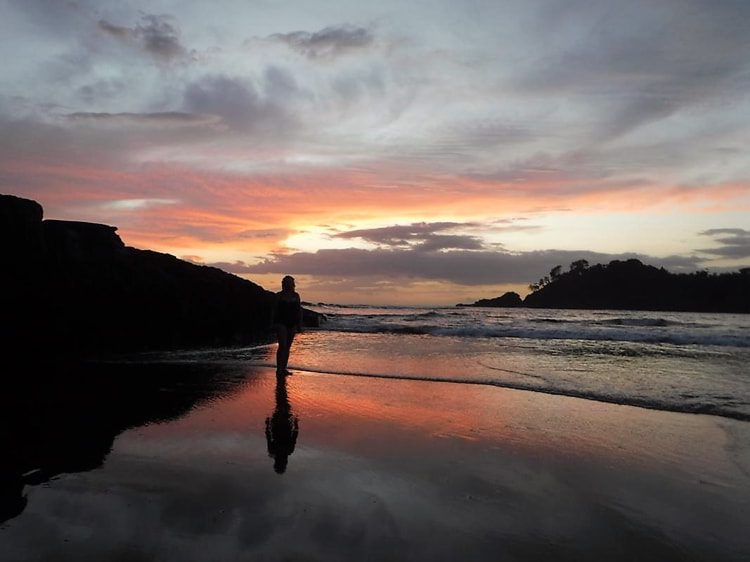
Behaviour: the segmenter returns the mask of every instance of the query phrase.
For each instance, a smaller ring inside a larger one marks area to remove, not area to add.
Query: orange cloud
[[[499,218],[532,212],[536,209],[574,209],[577,213],[674,211],[675,207],[691,212],[749,209],[750,184],[741,182],[704,186],[687,186],[573,177],[556,172],[530,174],[526,179],[504,180],[488,177],[431,175],[388,165],[338,169],[291,166],[282,172],[257,174],[198,170],[182,165],[112,166],[108,163],[39,161],[25,160],[5,162],[1,167],[6,176],[18,179],[23,188],[19,194],[35,198],[44,205],[47,217],[103,222],[117,226],[126,244],[184,255],[202,255],[209,261],[253,261],[274,251],[284,251],[284,242],[290,234],[305,231],[317,225],[346,228],[359,224],[382,224],[450,217],[456,219]],[[259,231],[263,236],[247,235]]]

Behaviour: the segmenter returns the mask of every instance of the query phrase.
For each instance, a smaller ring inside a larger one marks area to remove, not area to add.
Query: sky
[[[40,201],[47,217],[113,224],[127,245],[167,252],[196,263],[214,265],[277,291],[282,275],[293,274],[303,299],[311,302],[437,305],[494,297],[509,289],[521,293],[556,265],[584,259],[594,264],[634,257],[675,272],[735,270],[750,265],[750,2],[744,0],[496,0],[492,1],[216,0],[210,3],[169,0],[0,0],[0,129],[0,192]]]

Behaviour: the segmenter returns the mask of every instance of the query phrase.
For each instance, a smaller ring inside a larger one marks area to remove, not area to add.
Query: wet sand
[[[670,413],[515,390],[453,383],[367,378],[299,372],[279,382],[271,369],[239,366],[98,366],[61,392],[48,388],[42,400],[28,389],[3,399],[3,449],[11,453],[2,474],[0,549],[2,560],[532,560],[747,560],[750,554],[750,423],[709,416]]]

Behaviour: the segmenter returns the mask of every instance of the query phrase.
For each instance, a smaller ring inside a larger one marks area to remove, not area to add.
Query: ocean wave
[[[605,325],[645,327],[678,327],[701,328],[714,328],[715,324],[710,324],[694,322],[688,322],[673,320],[662,318],[611,318],[609,319],[599,320],[594,323]]]
[[[532,318],[527,321],[532,323],[551,324],[573,324],[577,323],[579,324],[582,322],[579,320],[572,320],[556,318]]]
[[[750,348],[750,334],[742,334],[648,331],[632,331],[607,330],[605,325],[594,328],[583,326],[579,329],[562,328],[558,329],[532,326],[503,325],[449,326],[433,324],[425,324],[417,326],[392,322],[386,323],[362,323],[352,322],[328,325],[325,331],[336,331],[346,333],[382,333],[482,338],[518,338],[548,340],[554,339],[565,340],[613,341],[683,345],[695,345]],[[646,329],[650,326],[640,326]]]
[[[434,311],[429,311],[421,313],[404,314],[400,311],[388,312],[384,312],[364,313],[355,315],[349,314],[343,314],[327,311],[325,314],[326,317],[361,321],[365,319],[367,320],[388,319],[395,319],[416,321],[428,318],[441,318],[447,316],[446,314]]]
[[[533,323],[548,324],[565,324],[570,325],[575,324],[584,325],[591,324],[603,326],[649,327],[678,327],[701,328],[713,328],[716,324],[712,324],[693,322],[687,322],[663,318],[641,317],[630,318],[626,317],[619,317],[599,319],[594,320],[588,319],[570,319],[545,317],[543,318],[531,318],[526,321]]]

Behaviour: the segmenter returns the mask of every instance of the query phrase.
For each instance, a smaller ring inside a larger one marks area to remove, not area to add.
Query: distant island
[[[568,271],[563,271],[561,265],[555,266],[549,274],[530,286],[531,292],[522,301],[518,293],[510,292],[496,298],[479,300],[471,304],[461,304],[456,306],[495,307],[514,307],[576,309],[597,309],[750,313],[750,268],[743,268],[737,272],[713,274],[703,271],[687,274],[677,274],[645,264],[635,258],[624,261],[615,260],[607,264],[590,265],[585,259],[571,263]]]
[[[455,305],[461,307],[495,307],[499,308],[520,307],[524,305],[523,300],[517,292],[505,292],[502,296],[488,299],[481,299],[471,304],[461,304]]]
[[[36,201],[0,194],[0,248],[5,262],[0,275],[0,306],[4,312],[0,328],[0,345],[7,356],[49,357],[60,354],[87,355],[94,353],[244,344],[268,338],[273,293],[256,284],[216,268],[189,263],[167,254],[127,247],[116,233],[116,227],[93,223],[43,219],[43,209]],[[307,325],[317,325],[320,315],[305,309],[304,320]]]

